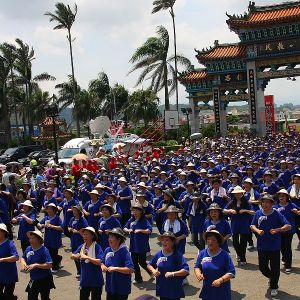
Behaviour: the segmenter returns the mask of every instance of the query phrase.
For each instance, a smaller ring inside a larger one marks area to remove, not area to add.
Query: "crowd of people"
[[[247,269],[247,250],[257,248],[259,269],[268,283],[271,296],[277,296],[281,261],[287,273],[293,272],[292,242],[295,235],[300,241],[300,140],[291,136],[278,135],[268,138],[246,137],[241,136],[217,139],[196,143],[190,147],[182,147],[176,152],[156,149],[145,157],[142,152],[126,160],[111,156],[101,149],[97,155],[103,159],[86,161],[74,160],[72,166],[54,164],[48,168],[37,166],[25,172],[14,171],[9,167],[1,174],[0,205],[0,299],[15,300],[14,291],[18,278],[17,261],[20,261],[22,271],[29,273],[29,282],[26,289],[29,300],[41,299],[48,300],[55,285],[53,273],[60,272],[62,257],[59,253],[64,235],[70,241],[69,245],[80,282],[80,300],[102,299],[104,286],[107,300],[117,300],[130,299],[132,284],[143,285],[144,280],[156,280],[156,296],[163,300],[180,299],[185,297],[183,285],[188,285],[188,276],[193,276],[199,281],[204,281],[199,297],[205,300],[216,299],[231,299],[230,280],[235,277],[234,263],[230,255],[227,242],[231,238],[236,257],[236,264]],[[185,257],[185,247],[189,237],[198,252],[192,275]],[[151,255],[150,241],[154,229],[158,231],[158,239],[161,243],[161,250]],[[17,252],[14,238],[16,230],[22,253]],[[141,268],[148,272],[149,278],[142,278]]]

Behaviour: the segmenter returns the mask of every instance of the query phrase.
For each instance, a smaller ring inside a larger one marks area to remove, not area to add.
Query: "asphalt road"
[[[293,250],[293,268],[291,274],[286,274],[282,268],[279,284],[279,293],[277,297],[271,298],[270,292],[267,288],[267,279],[262,276],[258,269],[257,253],[255,250],[251,252],[247,251],[247,258],[248,264],[243,267],[237,267],[234,250],[230,245],[230,251],[236,267],[236,278],[232,280],[232,299],[236,300],[241,299],[255,299],[259,300],[264,299],[278,299],[293,300],[300,299],[300,250]],[[75,276],[76,274],[74,262],[70,259],[69,242],[68,238],[63,238],[64,247],[60,249],[60,254],[64,257],[62,262],[63,268],[56,274],[54,274],[54,278],[56,289],[52,290],[51,295],[51,300],[74,299],[79,299],[79,283]],[[189,284],[185,288],[186,299],[198,299],[201,286],[201,283],[197,282],[193,273],[193,269],[197,253],[196,247],[188,243],[186,249],[186,255],[191,271],[188,280]],[[148,281],[149,277],[143,270],[142,272],[145,282],[138,285],[133,285],[132,289],[132,293],[129,297],[130,300],[133,300],[142,295],[147,294],[155,296],[155,281]],[[27,295],[24,291],[29,280],[29,275],[19,271],[19,281],[16,286],[15,294],[22,300],[27,299]],[[155,229],[151,239],[151,254],[156,253],[160,248],[157,242],[157,230]],[[294,236],[293,249],[296,249],[298,242]],[[17,240],[16,244],[20,255],[21,255],[20,243]],[[15,236],[17,232],[17,227],[15,227]],[[105,299],[105,292],[103,292],[103,299]],[[188,241],[191,241],[189,236]]]

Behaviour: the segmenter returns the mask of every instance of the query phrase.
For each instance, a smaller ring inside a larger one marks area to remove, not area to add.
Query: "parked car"
[[[43,145],[30,145],[28,146],[23,146],[11,148],[6,149],[6,150],[0,157],[0,163],[5,164],[12,161],[18,161],[19,159],[23,159],[27,157],[30,153],[34,151],[43,150]]]
[[[55,155],[55,152],[51,150],[49,150],[49,152],[43,156],[39,158],[39,164],[46,165],[47,165],[49,161],[53,160]]]

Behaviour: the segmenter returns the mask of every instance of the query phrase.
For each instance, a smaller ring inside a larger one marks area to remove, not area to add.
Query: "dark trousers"
[[[192,233],[192,241],[193,243],[199,250],[203,250],[205,247],[205,243],[203,238],[203,234],[202,233],[194,232],[196,233]]]
[[[251,232],[248,237],[248,241],[247,241],[249,245],[250,246],[254,246],[253,237],[253,232]]]
[[[128,295],[122,295],[107,293],[107,297],[106,300],[126,300],[128,299]]]
[[[68,229],[68,226],[65,226],[64,229],[64,235],[69,238],[71,238],[71,234]]]
[[[101,300],[102,288],[103,287],[97,287],[99,288],[93,287],[95,288],[89,287],[81,287],[80,290],[80,300],[89,300],[90,294],[91,296],[91,300]]]
[[[39,296],[40,293],[41,298],[39,299],[44,300],[50,300],[49,295],[50,297],[50,289],[45,289],[41,290],[37,289],[30,289],[30,291],[28,293],[28,300],[39,300],[38,296]]]
[[[291,268],[292,262],[292,244],[293,234],[289,233],[283,233],[281,236],[281,245],[282,261],[285,262],[285,268]]]
[[[31,245],[30,244],[29,241],[23,240],[21,240],[21,248],[23,253],[24,253],[27,247]]]
[[[15,283],[7,284],[0,283],[0,299],[12,300],[16,299],[14,295],[15,285]]]
[[[75,260],[74,263],[75,261],[76,271],[77,269],[77,274],[81,274],[81,270],[80,261]]]
[[[247,243],[249,236],[248,234],[233,234],[232,238],[233,244],[233,246],[236,252],[238,257],[239,257],[241,262],[246,262],[246,253]]]
[[[280,251],[268,251],[258,250],[259,269],[264,276],[270,279],[270,288],[273,289],[278,289],[278,283],[280,275]]]
[[[129,219],[131,218],[131,213],[122,213],[121,219],[121,223],[122,227],[124,227]]]
[[[135,253],[133,252],[132,251],[131,255],[134,266],[135,272],[135,280],[137,281],[141,281],[142,279],[141,273],[140,266],[145,270],[146,270],[149,275],[151,274],[149,270],[147,269],[146,254]]]
[[[58,255],[58,250],[60,249],[56,248],[52,248],[48,247],[47,248],[49,251],[49,253],[52,259],[53,264],[52,269],[55,270],[59,270],[59,266],[61,261],[62,261],[62,256],[60,255]]]

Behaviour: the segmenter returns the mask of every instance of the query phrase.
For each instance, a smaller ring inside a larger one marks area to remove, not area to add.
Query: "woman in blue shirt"
[[[207,219],[204,223],[204,229],[203,227],[204,232],[209,231],[213,229],[218,231],[223,237],[223,243],[221,246],[221,248],[228,252],[230,252],[227,244],[227,240],[231,237],[231,230],[230,226],[228,222],[223,216],[223,210],[219,206],[217,203],[212,203],[208,209],[207,210],[208,214],[208,218]]]
[[[53,280],[53,277],[51,273],[52,263],[51,257],[47,248],[43,244],[43,236],[41,232],[37,230],[38,231],[29,231],[27,234],[30,242],[30,246],[25,250],[21,259],[21,269],[25,271],[30,273],[30,281],[25,291],[28,293],[28,300],[34,299],[38,299],[39,293],[41,296],[41,300],[49,300],[50,290],[55,287]]]
[[[84,215],[86,218],[89,225],[97,230],[98,228],[99,217],[98,214],[100,208],[103,203],[103,202],[100,201],[99,197],[99,193],[97,190],[93,190],[89,193],[90,195],[91,200],[87,202],[86,203],[83,208],[83,211]]]
[[[80,300],[89,300],[90,294],[92,300],[97,300],[101,299],[102,290],[104,282],[101,268],[101,264],[103,259],[103,253],[101,247],[97,242],[97,235],[95,229],[92,227],[87,227],[83,229],[83,237],[84,243],[78,247],[74,254],[72,254],[71,259],[75,260],[80,262],[81,269],[80,284]]]
[[[189,232],[186,223],[181,220],[178,216],[178,213],[181,211],[174,206],[169,206],[167,210],[165,211],[167,215],[167,218],[163,225],[162,230],[162,232],[173,232],[176,237],[176,245],[178,252],[182,253],[183,254],[185,253],[186,237],[188,236]]]
[[[249,237],[250,231],[250,223],[251,221],[250,216],[255,214],[254,210],[252,210],[251,206],[244,196],[245,191],[240,186],[236,186],[231,193],[233,197],[232,201],[226,206],[224,210],[223,209],[224,214],[230,215],[231,219],[231,226],[233,242],[233,245],[236,252],[239,265],[243,266],[246,265],[246,252],[247,242]]]
[[[29,245],[29,240],[27,234],[28,231],[32,231],[35,229],[34,222],[36,218],[36,216],[34,212],[33,211],[33,206],[30,200],[26,200],[23,204],[22,202],[21,207],[23,211],[19,215],[12,219],[12,223],[14,224],[18,223],[19,225],[18,238],[21,242],[21,246],[23,253]]]
[[[159,236],[159,240],[162,244],[162,250],[157,252],[149,263],[148,266],[149,271],[156,277],[156,295],[162,300],[178,300],[185,297],[183,286],[183,282],[185,278],[189,275],[189,267],[185,259],[181,253],[177,251],[176,246],[176,236],[171,232],[166,232]]]
[[[56,205],[53,203],[51,203],[46,206],[46,211],[48,215],[43,218],[37,225],[38,229],[45,228],[44,237],[44,244],[47,248],[53,261],[53,265],[52,272],[55,273],[59,270],[61,261],[62,261],[62,256],[58,254],[59,249],[62,245],[62,221],[57,213],[58,210]]]
[[[104,255],[104,260],[102,264],[102,271],[106,273],[106,284],[107,300],[127,300],[128,296],[131,292],[131,275],[134,271],[134,267],[131,256],[129,252],[125,243],[126,238],[121,228],[115,228],[109,231],[109,247],[105,250]]]
[[[113,216],[114,212],[114,211],[113,207],[109,204],[103,204],[100,209],[100,213],[102,216],[99,221],[98,228],[99,237],[100,243],[101,246],[103,251],[108,247],[109,247],[108,238],[108,231],[112,229],[117,227],[121,227],[121,225],[119,221]]]
[[[20,259],[15,246],[14,242],[8,239],[8,235],[9,233],[5,224],[0,224],[0,299],[15,300],[14,291],[16,282],[18,282],[18,276],[16,262]]]
[[[231,258],[228,252],[224,251],[220,246],[224,243],[223,237],[218,231],[214,230],[209,230],[204,235],[204,239],[207,245],[207,248],[201,251],[198,256],[196,262],[194,271],[196,277],[198,281],[203,281],[203,287],[199,297],[204,300],[216,300],[214,299],[231,300],[231,291],[230,280],[235,277],[235,269]]]
[[[134,265],[135,273],[135,278],[134,283],[140,283],[144,281],[141,275],[140,266],[149,273],[150,273],[147,268],[146,257],[148,252],[150,248],[149,241],[149,237],[152,232],[152,227],[145,215],[144,209],[142,205],[137,203],[132,206],[132,217],[129,219],[124,228],[124,231],[130,235],[130,248],[129,248]]]
[[[83,216],[83,211],[82,206],[78,205],[72,207],[74,217],[71,218],[69,225],[69,231],[71,235],[71,249],[73,254],[76,250],[77,250],[79,246],[83,244],[82,232],[84,227],[85,228],[89,226],[88,225],[87,221]],[[75,262],[75,263],[77,271],[77,278],[80,277],[80,263],[76,261]]]
[[[284,216],[291,225],[291,230],[286,232],[282,233],[281,238],[281,245],[282,261],[285,267],[286,274],[291,272],[292,258],[292,244],[293,236],[296,231],[296,216],[300,216],[300,208],[290,201],[289,193],[284,189],[282,189],[277,192],[279,203],[273,207]]]

